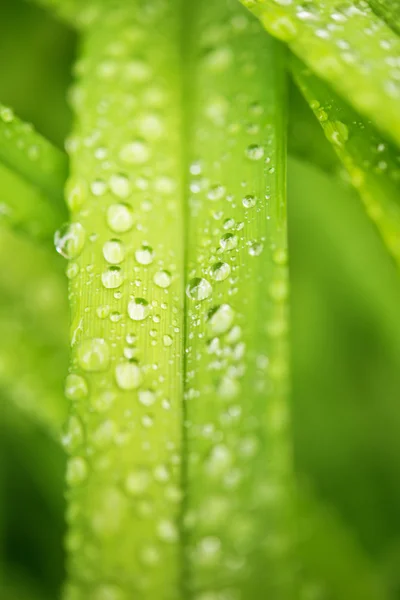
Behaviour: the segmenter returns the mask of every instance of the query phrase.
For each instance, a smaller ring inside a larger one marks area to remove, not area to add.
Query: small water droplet
[[[89,470],[87,463],[85,459],[81,457],[73,457],[68,461],[67,466],[66,479],[68,484],[72,487],[78,486],[85,482],[87,478]]]
[[[109,183],[111,191],[114,195],[121,199],[127,199],[131,192],[131,185],[129,180],[127,176],[123,174],[113,174],[110,178]]]
[[[142,381],[142,373],[140,368],[135,361],[123,361],[118,364],[115,369],[115,376],[117,384],[121,389],[126,390],[130,390],[135,389],[139,387]]]
[[[186,290],[187,296],[192,299],[200,301],[204,300],[210,297],[212,293],[212,287],[210,283],[206,279],[202,278],[193,278],[189,283]]]
[[[127,475],[125,482],[125,488],[128,494],[132,496],[139,496],[143,494],[146,490],[151,480],[150,475],[148,471],[144,469],[140,469],[132,472]]]
[[[242,203],[245,208],[251,208],[255,207],[257,203],[257,200],[256,196],[252,195],[247,195],[243,198]]]
[[[129,303],[128,308],[128,313],[130,318],[135,321],[142,321],[148,316],[150,309],[148,302],[142,298],[135,298]]]
[[[231,327],[233,323],[235,315],[234,310],[227,304],[222,304],[211,309],[208,314],[208,325],[212,335],[220,335],[228,331]]]
[[[140,140],[137,140],[123,146],[120,152],[120,159],[124,162],[128,164],[143,164],[147,162],[150,157],[150,151],[148,147],[145,142]]]
[[[139,399],[139,402],[144,406],[148,407],[153,405],[156,399],[154,391],[150,390],[141,390],[138,395]]]
[[[110,264],[115,265],[119,264],[124,261],[125,255],[125,248],[121,241],[117,239],[112,239],[104,243],[103,250],[103,255],[106,261]]]
[[[171,284],[172,280],[172,276],[170,272],[166,270],[162,270],[155,273],[153,280],[156,285],[161,288],[168,288]]]
[[[66,379],[65,384],[65,395],[68,399],[73,400],[80,400],[86,398],[88,394],[88,386],[86,380],[82,376],[75,374],[69,374]]]
[[[257,161],[263,158],[264,154],[264,149],[262,146],[255,144],[250,144],[246,149],[246,155],[250,160]]]
[[[230,251],[237,247],[238,243],[238,240],[236,235],[229,233],[223,235],[220,239],[220,247],[225,251]]]
[[[114,204],[109,207],[107,213],[107,223],[111,230],[117,233],[123,233],[128,231],[132,228],[133,224],[133,214],[131,209],[129,205],[121,203],[117,204]]]
[[[63,225],[56,233],[54,237],[54,240],[56,251],[65,258],[70,259],[76,258],[81,252],[84,246],[86,235],[85,230],[81,224],[77,222]]]
[[[93,338],[91,339],[87,339],[82,341],[78,348],[77,357],[80,366],[84,371],[93,372],[102,371],[108,368],[110,359],[110,353],[108,345],[104,339],[100,338]]]
[[[229,264],[228,263],[220,262],[216,262],[211,268],[211,274],[212,278],[216,281],[223,281],[229,276],[231,272],[231,268]]]
[[[253,242],[249,247],[248,251],[251,256],[258,256],[262,253],[263,249],[263,244],[261,243]]]
[[[120,267],[114,266],[110,266],[106,271],[102,273],[101,278],[104,287],[108,289],[115,289],[121,286],[124,280],[124,278]]]
[[[154,259],[154,254],[153,250],[150,246],[146,245],[142,245],[142,247],[135,252],[135,257],[138,263],[142,265],[148,265],[152,263]]]

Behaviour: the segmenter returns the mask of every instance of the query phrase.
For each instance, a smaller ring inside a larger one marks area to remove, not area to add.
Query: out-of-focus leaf
[[[399,0],[368,0],[368,2],[378,15],[382,16],[392,28],[394,30],[400,35],[400,4]]]
[[[317,75],[331,84],[334,89],[378,127],[400,144],[400,87],[397,62],[400,51],[400,39],[372,10],[365,1],[360,2],[329,0],[313,0],[307,4],[300,0],[242,0],[243,4],[257,15],[269,33],[286,42],[294,53]]]
[[[316,77],[293,56],[291,65],[294,78],[322,126],[325,134],[348,172],[353,185],[357,188],[364,203],[368,214],[376,224],[386,245],[400,267],[400,151],[381,135],[370,122],[361,118],[322,81]]]

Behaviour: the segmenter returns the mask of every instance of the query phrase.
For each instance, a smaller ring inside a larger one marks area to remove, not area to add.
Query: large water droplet
[[[225,251],[229,251],[232,250],[237,247],[238,243],[238,240],[236,235],[229,233],[223,235],[220,239],[220,244],[221,248]]]
[[[77,222],[63,225],[56,233],[54,237],[54,240],[56,251],[64,257],[68,259],[76,258],[81,252],[84,246],[86,237],[85,230],[81,224]]]
[[[80,400],[87,397],[88,393],[88,386],[86,380],[82,376],[75,374],[69,374],[66,379],[65,384],[65,395],[68,399],[73,400]]]
[[[123,174],[113,174],[110,178],[109,183],[111,191],[114,195],[121,199],[127,199],[131,192],[131,185],[129,180],[127,176]]]
[[[212,287],[210,283],[206,279],[202,278],[193,278],[189,283],[186,290],[187,296],[192,299],[200,301],[204,300],[210,297],[212,293]]]

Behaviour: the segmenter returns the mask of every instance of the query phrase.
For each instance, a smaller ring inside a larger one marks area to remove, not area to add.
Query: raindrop
[[[92,339],[87,339],[81,342],[78,349],[77,354],[78,363],[83,370],[90,372],[102,371],[108,368],[110,359],[110,353],[108,345],[104,339],[100,338],[90,338]]]
[[[228,331],[231,327],[233,323],[235,314],[233,309],[227,304],[222,304],[211,309],[208,314],[208,325],[212,335],[220,335]]]
[[[262,146],[255,144],[250,144],[246,149],[246,155],[250,160],[257,161],[263,158],[264,154],[264,149]]]
[[[82,376],[75,374],[69,374],[66,379],[65,384],[65,395],[68,399],[73,400],[80,400],[87,397],[88,393],[88,386],[86,380]]]
[[[142,245],[140,249],[135,252],[135,257],[138,263],[142,265],[148,265],[152,263],[154,259],[154,253],[152,248],[151,247],[146,245]]]
[[[222,236],[220,240],[220,246],[224,251],[228,251],[232,250],[237,247],[238,243],[238,240],[236,235],[229,233],[227,233]]]
[[[150,152],[148,147],[144,141],[137,140],[123,146],[120,152],[120,158],[124,163],[131,164],[143,164],[147,162],[150,156]]]
[[[66,477],[67,483],[72,487],[78,486],[82,484],[87,478],[89,469],[87,463],[85,459],[81,457],[74,457],[69,460],[67,464],[67,468]]]
[[[113,194],[119,198],[124,199],[128,198],[131,192],[131,185],[129,180],[127,176],[123,174],[113,174],[110,178],[109,182],[110,188]]]
[[[144,406],[148,407],[153,405],[156,399],[154,391],[150,390],[141,390],[139,393],[139,402]]]
[[[162,288],[167,288],[171,285],[172,277],[170,272],[166,270],[161,270],[163,271],[156,272],[153,278],[154,283],[159,287]]]
[[[116,266],[113,266],[108,268],[105,272],[103,272],[101,276],[102,282],[104,287],[108,289],[115,289],[121,286],[124,280],[122,272],[120,268]]]
[[[252,208],[256,206],[257,200],[256,196],[252,195],[247,195],[243,198],[242,203],[245,208]]]

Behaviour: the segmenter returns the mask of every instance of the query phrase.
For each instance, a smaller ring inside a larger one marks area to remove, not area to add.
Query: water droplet
[[[123,174],[113,174],[110,178],[109,183],[111,191],[114,195],[121,199],[127,199],[131,192],[131,185],[129,180],[127,176]]]
[[[66,379],[65,384],[65,395],[68,399],[73,400],[80,400],[86,398],[88,394],[88,386],[86,380],[82,376],[75,374],[69,374]]]
[[[172,345],[173,341],[173,340],[171,336],[166,334],[166,335],[163,336],[163,345],[166,347],[170,347]]]
[[[135,321],[142,321],[148,316],[150,309],[148,302],[142,298],[135,298],[129,303],[128,308],[128,313],[130,318]]]
[[[150,156],[150,151],[146,143],[140,140],[137,140],[123,146],[120,152],[120,159],[124,162],[128,164],[143,164],[147,162]]]
[[[84,246],[86,235],[85,230],[81,224],[75,221],[74,223],[66,224],[59,229],[54,236],[54,240],[56,251],[65,258],[70,259],[76,258],[81,252]]]
[[[65,449],[70,453],[74,453],[84,441],[84,432],[82,424],[80,420],[76,416],[71,416],[68,421],[65,434],[62,438],[62,443]]]
[[[140,469],[132,472],[127,475],[125,482],[125,488],[128,494],[132,496],[139,496],[143,494],[146,490],[151,480],[150,474],[144,469]]]
[[[161,288],[167,288],[171,285],[172,277],[171,273],[170,272],[166,270],[161,270],[163,271],[156,272],[154,276],[153,280],[156,285]]]
[[[108,368],[110,359],[110,353],[108,345],[104,339],[100,338],[93,338],[84,340],[83,340],[79,346],[77,353],[77,358],[80,366],[84,371],[93,372],[102,371]]]
[[[246,155],[250,160],[257,161],[263,158],[264,154],[264,149],[262,146],[255,144],[250,144],[246,149]]]
[[[136,362],[132,361],[123,361],[116,366],[115,373],[116,380],[117,384],[121,389],[126,390],[130,390],[135,389],[139,387],[142,381],[142,373],[140,368]]]
[[[215,201],[223,198],[226,192],[226,190],[224,186],[217,184],[219,185],[212,186],[207,195],[210,200]]]
[[[124,280],[122,272],[120,268],[116,266],[110,266],[106,271],[102,273],[101,277],[104,287],[108,289],[115,289],[121,286]]]
[[[141,390],[138,395],[139,399],[139,402],[144,406],[148,407],[153,405],[155,401],[156,397],[154,391],[150,390]]]
[[[145,245],[141,245],[143,246],[135,252],[135,257],[138,263],[142,265],[148,265],[152,263],[154,259],[154,254],[153,249],[149,246]]]
[[[235,315],[234,310],[227,304],[222,304],[211,309],[208,314],[208,325],[212,335],[220,335],[228,331],[231,327],[233,323]]]
[[[170,543],[175,543],[178,539],[178,531],[176,525],[171,521],[163,520],[158,523],[157,529],[158,535],[161,540]]]
[[[119,264],[124,261],[125,255],[125,250],[124,246],[120,240],[113,239],[106,242],[103,247],[103,255],[106,261],[110,264],[115,265]]]
[[[216,262],[211,268],[211,274],[212,278],[216,281],[223,281],[229,276],[231,272],[231,268],[229,264],[228,263],[220,262]]]
[[[104,195],[107,189],[107,185],[104,181],[100,179],[95,179],[90,185],[90,189],[93,195],[97,197]]]
[[[243,198],[242,203],[245,208],[253,208],[255,205],[256,207],[257,200],[256,196],[252,195],[247,195]]]
[[[249,247],[248,251],[251,256],[258,256],[262,253],[263,249],[263,244],[261,243],[253,242]]]
[[[187,287],[186,292],[188,297],[195,300],[202,301],[210,297],[212,293],[212,287],[210,283],[206,279],[202,278],[193,278],[189,283]]]
[[[130,206],[126,204],[121,203],[119,204],[114,204],[109,207],[107,213],[107,223],[111,230],[117,233],[123,233],[128,231],[132,228],[133,224],[133,214]]]
[[[238,243],[238,240],[236,235],[229,233],[227,233],[222,236],[220,240],[220,244],[221,248],[225,251],[230,251],[237,247]]]
[[[87,478],[89,470],[87,463],[85,459],[81,457],[74,457],[69,460],[67,464],[67,468],[66,477],[67,483],[72,487],[78,486],[82,484]]]

